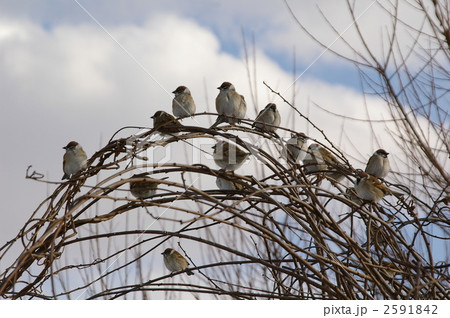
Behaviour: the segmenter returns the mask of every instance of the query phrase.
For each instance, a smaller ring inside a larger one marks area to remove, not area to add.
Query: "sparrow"
[[[402,272],[394,263],[385,261],[381,261],[380,268],[381,269],[383,269],[385,273],[388,277],[392,279],[393,278],[399,273],[403,273]]]
[[[244,97],[236,92],[234,85],[228,82],[223,82],[221,86],[217,88],[220,90],[220,91],[215,101],[216,105],[216,110],[219,115],[215,123],[211,127],[211,128],[215,127],[221,123],[225,122],[232,123],[236,122],[245,117],[247,108],[246,103]]]
[[[377,222],[372,222],[370,226],[367,231],[368,233],[368,243],[369,241],[373,244],[377,244],[381,247],[385,248],[389,241],[390,237],[389,233],[383,228],[385,227],[379,226],[375,223]]]
[[[243,188],[242,184],[223,178],[219,177],[216,178],[216,183],[217,187],[221,190],[226,190],[224,191],[231,190],[242,190]]]
[[[192,116],[196,110],[196,106],[192,97],[190,91],[187,87],[183,86],[178,86],[177,89],[172,92],[175,96],[172,102],[172,111],[174,116],[183,118],[184,117]]]
[[[183,126],[180,122],[171,115],[167,113],[164,111],[158,111],[152,116],[151,117],[153,120],[154,129],[164,134],[171,134],[175,135],[179,133]]]
[[[63,168],[64,174],[62,179],[68,179],[74,174],[81,170],[85,169],[87,166],[87,156],[85,152],[79,143],[74,141],[70,141],[65,147],[63,147],[66,151],[63,157]]]
[[[346,195],[344,195],[354,203],[359,206],[363,205],[365,203],[362,199],[358,197],[354,188],[347,188],[346,191]]]
[[[292,133],[291,138],[287,141],[286,146],[283,150],[283,154],[286,159],[293,164],[298,163],[304,159],[307,153],[307,141],[308,137],[303,133]]]
[[[164,258],[164,263],[167,269],[172,272],[176,272],[186,270],[187,275],[194,275],[194,274],[189,268],[188,270],[188,265],[189,265],[186,259],[178,252],[171,248],[167,248],[162,254]]]
[[[377,202],[387,195],[393,194],[393,192],[385,185],[378,180],[375,176],[369,175],[367,173],[360,171],[357,172],[357,177],[356,181],[354,185],[354,189],[358,197],[364,200],[369,201],[374,203]]]
[[[336,169],[342,170],[343,169],[342,165],[331,152],[316,143],[309,145],[307,153],[303,161],[305,173],[326,172],[326,176],[338,182],[344,178],[344,174],[340,172],[336,171]]]
[[[390,163],[388,158],[387,157],[389,153],[388,153],[383,149],[378,149],[369,159],[366,166],[365,172],[369,174],[382,179],[386,177],[390,170]]]
[[[233,171],[239,168],[249,156],[249,153],[245,152],[236,146],[225,141],[218,141],[217,144],[212,147],[214,149],[213,156],[215,162],[221,169]]]
[[[273,103],[269,103],[262,111],[260,111],[254,122],[252,126],[258,129],[267,131],[271,132],[275,132],[280,124],[281,120],[280,114],[276,107],[277,106]]]
[[[132,195],[138,199],[142,199],[140,200],[146,199],[150,197],[155,194],[158,184],[159,183],[149,179],[145,179],[147,173],[142,173],[140,174],[135,174],[130,178],[133,179],[142,179],[138,181],[131,181],[129,185],[130,185],[130,191]]]

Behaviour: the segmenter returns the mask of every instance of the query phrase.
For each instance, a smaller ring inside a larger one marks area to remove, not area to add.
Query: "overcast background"
[[[45,175],[46,180],[59,181],[62,175],[63,146],[72,140],[78,141],[90,156],[106,142],[117,129],[129,125],[152,127],[150,116],[158,109],[171,110],[172,91],[179,85],[189,86],[197,105],[197,111],[215,111],[214,100],[218,92],[217,87],[224,81],[231,81],[248,102],[248,118],[255,118],[256,112],[270,102],[276,102],[281,112],[283,126],[321,138],[300,117],[293,121],[295,113],[272,94],[261,82],[266,82],[289,99],[295,94],[295,104],[348,154],[355,168],[362,168],[373,151],[383,146],[390,153],[394,172],[398,170],[394,145],[381,125],[377,134],[379,144],[375,144],[368,126],[358,121],[341,121],[313,105],[318,105],[333,113],[366,119],[366,104],[373,119],[388,118],[385,102],[376,98],[364,98],[360,91],[358,75],[353,65],[337,58],[316,44],[301,31],[283,1],[200,1],[128,1],[113,0],[15,1],[2,0],[0,4],[0,124],[3,138],[0,165],[0,191],[1,201],[0,244],[14,237],[34,210],[55,187],[25,179],[27,166]],[[319,7],[347,40],[352,41],[352,31],[346,31],[352,22],[342,1],[288,1],[297,18],[334,49],[340,48],[336,38],[320,17]],[[359,1],[356,13],[365,34],[369,36],[369,45],[377,52],[382,46],[381,34],[387,29],[388,17],[373,1]],[[251,83],[257,83],[257,95],[252,98],[243,45],[244,39],[251,54],[251,67],[256,66],[256,72],[251,71]],[[414,21],[415,13],[409,8],[401,8],[401,15],[407,20]],[[199,124],[210,125],[215,118],[202,118]],[[406,46],[411,39],[406,36],[400,38]],[[297,79],[294,85],[294,60]]]

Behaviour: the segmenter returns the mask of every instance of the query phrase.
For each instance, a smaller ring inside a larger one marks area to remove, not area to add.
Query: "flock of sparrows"
[[[154,125],[155,129],[162,133],[169,134],[177,133],[181,130],[182,124],[174,117],[182,118],[194,115],[196,110],[196,105],[192,97],[190,90],[185,86],[180,86],[173,92],[175,96],[172,101],[172,110],[173,116],[164,111],[158,111],[151,117],[154,121]],[[219,93],[216,98],[215,103],[218,116],[215,122],[210,128],[213,128],[222,123],[235,123],[245,118],[247,107],[244,97],[236,92],[234,85],[229,82],[224,82],[218,87]],[[280,124],[281,120],[280,114],[274,103],[269,103],[257,116],[253,125],[257,129],[274,132]]]
[[[289,163],[297,165],[301,162],[304,173],[312,173],[323,172],[330,181],[339,182],[345,177],[343,164],[339,162],[331,152],[315,142],[307,147],[308,137],[302,133],[294,133],[287,142],[283,151],[284,156]],[[356,194],[356,200],[361,203],[365,201],[376,202],[380,200],[385,196],[394,193],[382,182],[390,170],[390,165],[387,152],[379,148],[368,160],[365,171],[357,170],[357,178],[353,188]],[[152,117],[155,130],[163,134],[177,135],[181,130],[183,126],[174,116],[181,118],[192,116],[197,109],[188,87],[180,86],[173,93],[172,110],[173,116],[164,111],[157,111]],[[211,129],[222,123],[229,123],[233,124],[245,118],[247,106],[244,97],[236,92],[234,85],[228,82],[223,82],[219,88],[219,93],[215,100],[218,116]],[[223,170],[233,171],[241,167],[250,154],[244,151],[240,147],[226,141],[218,141],[213,147],[213,158],[216,164]],[[62,179],[68,179],[73,175],[87,167],[87,156],[82,147],[76,141],[72,141],[63,147],[66,151],[63,158],[63,167],[64,175]],[[258,115],[253,124],[254,128],[269,132],[275,132],[281,121],[280,115],[275,104],[269,103]],[[146,179],[146,173],[132,175],[130,183],[130,191],[133,196],[141,200],[151,197],[157,190],[158,182]],[[165,266],[172,272],[186,270],[187,275],[194,275],[188,268],[188,263],[182,255],[171,248],[167,248],[163,253]],[[239,184],[218,177],[216,181],[217,186],[223,190],[239,190]]]
[[[308,138],[304,133],[296,133],[291,136],[287,143],[284,155],[289,162],[293,163],[303,162],[303,168],[305,173],[312,173],[321,171],[326,173],[326,176],[334,181],[339,182],[345,177],[345,168],[336,158],[331,152],[316,143],[311,144],[308,148],[306,142]],[[357,177],[354,186],[354,190],[356,194],[355,202],[360,203],[365,203],[360,199],[371,202],[377,202],[387,195],[392,194],[398,194],[390,190],[386,185],[381,182],[387,175],[390,171],[390,163],[388,157],[388,153],[383,149],[378,149],[369,159],[366,166],[365,171],[357,170]],[[353,197],[351,191],[349,196]]]

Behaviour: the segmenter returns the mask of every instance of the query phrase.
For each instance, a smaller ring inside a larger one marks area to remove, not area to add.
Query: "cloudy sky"
[[[352,20],[343,1],[314,0],[288,1],[290,10],[285,2],[277,0],[219,1],[194,0],[186,1],[111,0],[17,1],[2,0],[0,4],[0,126],[3,133],[3,149],[0,167],[2,208],[0,242],[13,238],[39,203],[54,190],[54,186],[24,179],[27,166],[45,175],[46,180],[59,181],[62,175],[63,146],[72,140],[78,141],[90,156],[105,143],[116,130],[127,125],[152,127],[150,116],[159,109],[170,111],[173,90],[181,84],[189,87],[197,104],[197,111],[214,111],[214,99],[218,92],[217,87],[224,81],[231,81],[246,99],[249,106],[247,115],[250,119],[269,102],[276,102],[282,114],[282,125],[320,139],[321,135],[300,118],[293,120],[294,112],[263,85],[264,81],[289,99],[295,96],[295,105],[330,136],[352,158],[354,167],[361,167],[375,149],[392,145],[392,140],[380,138],[377,145],[368,128],[359,122],[338,120],[320,108],[333,113],[365,119],[368,111],[372,119],[387,118],[384,102],[375,98],[364,98],[360,92],[358,75],[352,64],[336,57],[310,39],[300,28],[290,11],[329,47],[346,51],[342,42],[336,40],[340,34],[351,43],[355,35],[351,27]],[[374,0],[359,1],[355,13],[373,49],[379,52],[388,21],[386,14]],[[321,11],[337,29],[333,33],[321,17]],[[409,19],[414,19],[414,13],[405,8],[402,14]],[[201,124],[210,125],[215,118],[205,118]],[[248,61],[243,47],[247,45]]]

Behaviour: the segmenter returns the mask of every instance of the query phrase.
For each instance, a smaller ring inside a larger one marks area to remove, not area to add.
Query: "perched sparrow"
[[[219,177],[216,178],[216,183],[217,187],[221,190],[239,190],[243,189],[243,188],[242,184],[226,179]]]
[[[136,174],[131,177],[131,179],[142,179],[138,181],[131,181],[130,184],[130,191],[132,195],[138,199],[142,199],[142,200],[150,197],[155,194],[158,184],[158,183],[154,181],[149,179],[145,179],[147,173],[143,173],[139,174]]]
[[[175,96],[172,102],[172,112],[175,117],[185,117],[192,116],[196,110],[196,106],[192,97],[190,91],[187,87],[183,86],[179,86],[176,90],[172,92]]]
[[[341,173],[335,170],[337,169],[341,169],[342,165],[331,152],[315,143],[309,146],[307,153],[303,161],[305,173],[322,172],[326,172],[326,176],[338,182],[344,178],[344,174]]]
[[[303,133],[293,133],[290,138],[287,142],[283,154],[286,159],[293,164],[298,163],[304,159],[307,153],[307,136]]]
[[[359,198],[372,202],[376,202],[380,200],[385,196],[393,193],[388,187],[379,181],[376,177],[369,175],[365,172],[359,171],[357,179],[354,186],[354,190]]]
[[[186,270],[187,275],[195,275],[192,271],[188,269],[188,265],[189,265],[186,259],[178,252],[171,248],[167,248],[162,254],[164,258],[164,263],[167,269],[172,272],[176,272]]]
[[[277,106],[273,103],[269,103],[262,111],[260,111],[254,122],[252,126],[258,128],[256,129],[265,130],[271,132],[275,132],[276,130],[280,124],[281,120],[280,114],[276,107]]]
[[[63,168],[64,174],[62,179],[69,179],[70,176],[87,167],[87,156],[81,145],[74,141],[72,141],[67,144],[67,146],[63,147],[66,151],[63,157]]]
[[[354,203],[359,206],[364,204],[365,203],[364,200],[363,200],[357,196],[355,189],[347,188],[346,191],[346,197],[352,201]]]
[[[215,123],[210,127],[212,128],[224,122],[233,123],[245,117],[247,106],[244,97],[236,92],[234,85],[228,82],[223,82],[221,86],[217,88],[221,91],[216,98],[216,109],[219,115]]]
[[[387,276],[392,279],[393,278],[399,273],[403,273],[402,272],[394,263],[385,261],[382,261],[380,265],[380,269],[383,269]]]
[[[213,147],[214,151],[213,156],[215,162],[221,169],[233,171],[239,168],[244,162],[248,158],[249,154],[243,151],[235,145],[229,143],[225,141],[220,141],[215,145]]]
[[[371,222],[370,227],[368,225],[368,243],[369,241],[373,244],[377,244],[381,247],[385,248],[388,243],[390,238],[390,234],[386,231],[384,227],[382,226],[377,225],[376,222]]]
[[[174,134],[174,135],[180,132],[180,131],[183,126],[180,122],[171,115],[163,111],[158,111],[151,117],[153,120],[154,128],[158,131],[165,134]]]
[[[382,179],[387,176],[390,170],[390,163],[388,158],[387,157],[389,153],[388,153],[383,149],[378,149],[369,159],[366,167],[365,172],[369,174]]]

